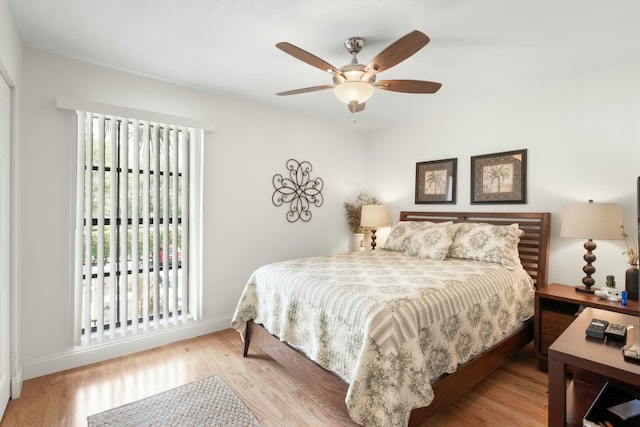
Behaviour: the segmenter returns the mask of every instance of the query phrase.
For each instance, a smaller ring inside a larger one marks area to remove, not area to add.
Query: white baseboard
[[[15,399],[20,397],[23,381],[23,369],[24,368],[20,367],[17,370],[16,375],[12,378],[11,387],[11,399]]]
[[[23,375],[25,380],[110,359],[154,348],[171,343],[188,339],[229,328],[231,323],[231,316],[227,317],[190,323],[136,336],[130,336],[87,347],[70,348],[68,352],[25,362],[23,366]],[[19,385],[16,383],[16,389],[21,389],[22,377]]]

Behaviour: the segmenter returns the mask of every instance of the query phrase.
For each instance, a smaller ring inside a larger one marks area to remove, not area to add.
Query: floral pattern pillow
[[[417,233],[428,228],[434,227],[447,224],[451,224],[451,222],[444,223],[440,223],[425,221],[400,221],[393,225],[389,234],[385,242],[381,247],[383,249],[406,252],[406,240]]]
[[[502,226],[480,223],[462,223],[456,225],[457,231],[449,250],[448,257],[482,261],[500,264],[509,269],[513,269],[521,265],[518,252],[518,244],[524,231],[519,229],[517,224]]]
[[[405,253],[410,256],[416,256],[422,258],[426,258],[440,261],[445,259],[452,243],[456,232],[456,228],[452,226],[433,226],[423,230],[411,236],[405,240],[406,249]]]

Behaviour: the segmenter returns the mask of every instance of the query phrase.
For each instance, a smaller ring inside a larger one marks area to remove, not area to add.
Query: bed
[[[258,346],[300,379],[308,384],[345,419],[369,426],[418,425],[472,387],[515,354],[533,338],[533,290],[546,285],[550,226],[550,213],[403,212],[382,250],[300,259],[261,267],[249,278],[231,324],[243,337],[243,356],[247,356],[250,343]],[[500,251],[478,240],[488,229],[499,244]],[[490,248],[479,252],[469,244]]]

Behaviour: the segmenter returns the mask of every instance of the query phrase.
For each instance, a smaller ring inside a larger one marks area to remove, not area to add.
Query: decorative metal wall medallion
[[[320,178],[311,179],[310,174],[312,170],[312,166],[308,161],[299,162],[293,159],[289,159],[286,163],[286,167],[290,177],[286,178],[279,174],[274,175],[272,182],[275,190],[272,196],[272,202],[276,206],[288,205],[289,210],[286,215],[287,220],[292,223],[301,220],[305,222],[309,222],[312,216],[310,209],[311,204],[320,207],[323,203],[323,197],[321,192],[323,188],[323,180]]]

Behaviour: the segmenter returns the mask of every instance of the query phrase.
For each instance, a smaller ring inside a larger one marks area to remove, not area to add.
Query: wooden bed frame
[[[520,228],[525,231],[519,244],[520,257],[524,268],[531,276],[537,289],[546,286],[549,251],[550,213],[491,213],[431,212],[412,212],[402,211],[399,220],[426,221],[480,222],[501,225],[518,223]],[[432,384],[435,397],[429,406],[412,410],[409,426],[417,426],[470,389],[512,357],[533,339],[533,319],[529,319],[524,325],[511,335],[460,367],[454,373],[445,375]],[[303,354],[271,334],[261,326],[250,321],[247,325],[246,337],[243,346],[243,357],[247,356],[250,342],[255,344],[284,367],[297,378],[310,386],[327,403],[335,407],[337,417],[353,423],[348,413],[345,402],[348,384],[335,374],[321,367]]]

